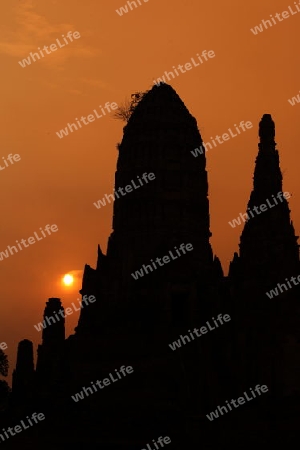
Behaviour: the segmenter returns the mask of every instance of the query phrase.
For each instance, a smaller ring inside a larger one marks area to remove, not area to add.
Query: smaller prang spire
[[[34,380],[34,364],[33,347],[33,343],[29,340],[25,339],[20,341],[18,345],[17,358],[16,367],[13,373],[13,384],[12,388],[14,396],[19,400],[23,399],[30,398],[32,392]]]
[[[243,267],[244,276],[256,280],[263,278],[267,284],[268,273],[270,276],[270,283],[297,272],[299,265],[299,256],[297,238],[290,217],[290,211],[287,199],[291,196],[289,192],[283,193],[282,178],[279,156],[275,140],[275,125],[270,114],[264,114],[259,124],[259,135],[260,141],[258,145],[259,149],[254,170],[253,187],[247,207],[247,212],[249,219],[245,222],[240,241],[240,261]],[[231,274],[236,263],[231,266]]]
[[[45,325],[42,336],[43,340],[43,344],[49,345],[53,345],[60,344],[64,341],[65,337],[65,326],[64,309],[61,302],[59,298],[49,298],[44,311],[44,319]]]
[[[256,160],[256,164],[254,174],[254,191],[259,193],[264,197],[272,194],[276,194],[282,190],[282,176],[280,168],[279,155],[276,148],[275,135],[275,124],[270,114],[264,114],[259,124],[259,134],[260,142],[258,145],[259,151]]]

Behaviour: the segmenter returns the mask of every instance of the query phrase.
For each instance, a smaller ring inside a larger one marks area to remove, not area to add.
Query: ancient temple
[[[65,412],[56,422],[58,429],[68,429],[71,434],[65,442],[97,443],[106,449],[126,448],[144,448],[147,442],[160,435],[172,436],[173,448],[198,448],[203,440],[218,439],[205,416],[219,404],[255,384],[268,384],[274,399],[281,400],[297,388],[297,381],[289,379],[291,367],[298,367],[294,356],[298,346],[297,289],[271,300],[265,294],[287,277],[300,275],[298,245],[286,200],[246,222],[241,237],[239,253],[235,254],[228,277],[224,277],[220,262],[211,250],[208,187],[205,153],[193,159],[190,151],[203,145],[196,121],[172,87],[166,84],[152,87],[136,105],[124,130],[117,163],[113,217],[113,230],[109,238],[106,256],[98,246],[98,258],[95,269],[85,265],[81,295],[95,295],[97,301],[82,310],[74,335],[65,339],[64,320],[43,329],[43,342],[39,347],[33,394],[40,405],[42,399],[51,411],[56,400]],[[265,114],[259,125],[260,140],[254,175],[254,185],[248,205],[249,209],[266,202],[282,191],[282,178],[275,141],[275,126],[270,115]],[[102,379],[122,365],[131,365],[135,370],[131,376],[75,405],[70,396],[97,379]],[[197,340],[189,339],[182,349],[172,351],[168,345],[181,336],[190,336],[189,332],[219,313],[231,314],[232,322]],[[192,250],[157,268],[152,263],[179,248],[181,244],[192,244]],[[62,308],[60,299],[49,299],[44,314],[44,320]],[[22,386],[23,370],[19,362],[15,372],[15,385]],[[129,185],[134,187],[126,196],[118,195],[119,189]],[[147,265],[153,268],[135,278],[131,275]],[[264,411],[273,406],[267,398]],[[154,174],[151,180],[145,181],[145,174]]]

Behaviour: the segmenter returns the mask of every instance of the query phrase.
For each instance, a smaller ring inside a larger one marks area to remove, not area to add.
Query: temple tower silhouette
[[[18,403],[26,403],[31,401],[33,397],[34,381],[35,372],[34,367],[33,347],[33,343],[27,339],[23,339],[18,345],[16,368],[13,372],[12,387],[14,399],[17,399]]]
[[[168,344],[211,317],[215,312],[220,313],[221,296],[218,288],[224,277],[220,262],[213,254],[210,243],[210,224],[205,152],[195,160],[190,151],[203,145],[196,121],[172,87],[164,84],[154,87],[144,95],[138,103],[125,127],[122,141],[118,147],[119,152],[115,177],[115,188],[113,214],[113,230],[109,238],[106,256],[98,245],[98,261],[95,269],[85,265],[81,295],[95,295],[97,302],[82,309],[72,346],[78,349],[73,353],[82,355],[81,361],[70,361],[70,370],[74,375],[74,388],[89,382],[97,375],[106,376],[103,367],[112,370],[128,361],[139,374],[138,378],[125,381],[129,388],[123,393],[122,404],[129,405],[126,415],[118,399],[118,413],[109,400],[103,407],[109,415],[119,414],[120,433],[128,433],[128,419],[142,432],[140,417],[144,417],[143,424],[144,428],[163,427],[169,422],[169,415],[176,417],[175,422],[186,421],[189,415],[198,414],[216,401],[222,382],[216,388],[217,364],[212,362],[214,352],[221,353],[223,330],[216,331],[216,337],[205,341],[204,345],[191,343],[184,353],[171,351]],[[194,249],[162,266],[155,266],[151,263],[189,242]],[[131,275],[146,265],[153,265],[143,275],[136,279]],[[129,185],[133,188],[125,196],[119,191]],[[145,181],[145,174],[154,174],[151,180]],[[138,405],[145,398],[143,407],[137,413]],[[157,404],[162,411],[158,417]],[[149,360],[144,364],[145,354]],[[150,373],[148,369],[149,363],[152,368]]]
[[[96,270],[86,265],[83,278],[82,295],[93,293],[99,300],[94,306],[82,311],[80,320],[76,332],[80,334],[106,325],[98,322],[109,301],[111,309],[115,305],[114,315],[118,315],[123,322],[125,314],[130,314],[143,306],[148,314],[139,313],[149,318],[155,315],[162,325],[188,325],[200,312],[206,315],[211,307],[209,300],[211,286],[220,273],[214,261],[210,242],[208,188],[205,153],[196,159],[191,156],[191,151],[203,144],[196,121],[172,87],[166,84],[162,84],[149,90],[138,103],[124,129],[124,135],[120,145],[115,178],[115,195],[113,211],[113,231],[109,239],[106,257],[98,248],[98,261]],[[183,244],[191,243],[194,250],[167,264],[156,269],[152,262]],[[149,268],[137,281],[130,275],[144,266]],[[123,196],[119,190],[129,185],[133,188]],[[145,174],[154,174],[154,179],[145,181]],[[202,291],[202,302],[198,301],[198,292]]]
[[[284,280],[286,276],[291,276],[299,267],[299,251],[294,229],[287,200],[277,193],[282,193],[282,176],[279,164],[279,155],[275,141],[275,125],[270,115],[265,113],[259,125],[259,135],[260,139],[259,150],[256,160],[253,182],[253,187],[247,207],[249,219],[244,226],[239,245],[240,249],[239,261],[240,269],[247,276],[249,283],[253,284],[252,279],[256,280],[257,284],[262,284],[267,287],[280,279]],[[255,206],[259,208],[261,204],[266,204],[266,211],[257,213],[252,211]]]
[[[239,379],[244,380],[245,386],[255,382],[268,384],[278,395],[284,396],[285,372],[292,372],[284,354],[291,352],[284,348],[283,342],[287,341],[289,334],[296,342],[298,333],[299,321],[298,306],[299,288],[294,285],[278,288],[280,284],[287,283],[292,276],[297,277],[300,273],[298,244],[290,214],[288,202],[283,196],[282,177],[278,152],[275,141],[275,125],[270,114],[265,114],[259,124],[259,149],[254,170],[253,187],[247,207],[248,220],[246,220],[240,239],[239,254],[236,253],[230,266],[229,278],[233,295],[234,313],[237,334],[241,339],[235,341],[239,347],[237,359],[238,365],[237,371]],[[279,293],[271,298],[266,293],[277,287]]]
[[[62,371],[64,364],[62,363],[64,351],[65,335],[65,326],[64,309],[59,298],[48,298],[44,312],[43,321],[44,327],[42,333],[42,343],[38,347],[37,354],[38,352],[36,369],[37,381],[37,389],[42,397],[51,396],[54,391],[57,395],[59,388],[60,381],[63,377]]]

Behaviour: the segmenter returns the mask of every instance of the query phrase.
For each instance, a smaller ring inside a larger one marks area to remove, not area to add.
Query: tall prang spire
[[[177,245],[190,242],[194,248],[193,255],[184,260],[194,259],[194,267],[183,266],[182,271],[192,273],[199,266],[199,272],[204,265],[212,265],[213,259],[210,243],[208,188],[205,153],[195,158],[190,152],[202,145],[202,139],[197,127],[197,123],[173,88],[167,84],[154,87],[143,96],[137,105],[124,129],[124,136],[119,148],[119,155],[115,180],[115,190],[118,194],[114,202],[113,232],[108,243],[107,257],[119,260],[121,254],[124,266],[118,272],[130,278],[130,272],[137,269],[152,258],[162,257]],[[124,189],[127,185],[132,190],[123,196],[119,192],[119,188]],[[145,181],[145,174],[153,173],[152,181]]]
[[[160,365],[170,371],[168,348],[159,352],[159,359],[155,356],[162,343],[206,320],[219,313],[221,306],[221,293],[227,292],[220,260],[214,258],[209,240],[211,235],[210,226],[206,157],[204,152],[195,158],[191,152],[204,146],[196,121],[173,88],[165,83],[146,92],[136,104],[125,127],[122,141],[118,146],[119,151],[115,181],[112,232],[109,239],[106,256],[99,250],[96,271],[86,265],[81,294],[93,293],[97,300],[95,304],[82,309],[79,324],[76,330],[76,343],[81,346],[81,338],[93,346],[101,364],[106,367],[123,353],[139,365],[144,359],[145,351],[153,361],[156,373],[161,373]],[[200,379],[208,380],[215,369],[209,363],[203,368],[203,358],[208,361],[211,354],[226,352],[227,340],[223,338],[224,346],[218,342],[216,350],[212,342],[203,351],[194,347],[181,364],[184,369],[178,379],[189,379],[188,391],[195,393],[188,408],[195,409],[198,398],[201,405],[209,401],[210,395],[200,387]],[[177,387],[181,382],[163,384],[150,375],[151,382],[142,383],[138,389],[143,397],[144,384],[148,386],[146,396],[152,389],[151,401],[156,411],[157,405],[178,397]],[[82,374],[86,377],[86,366],[82,366]],[[96,366],[93,359],[90,366]],[[217,395],[213,386],[213,396]]]
[[[196,121],[174,89],[169,84],[161,84],[144,93],[134,104],[121,142],[118,146],[119,153],[115,181],[112,232],[109,238],[106,256],[98,249],[98,261],[96,269],[85,267],[81,294],[94,294],[98,302],[82,310],[76,332],[95,330],[95,335],[106,326],[104,311],[105,306],[120,324],[132,322],[131,308],[140,317],[150,317],[150,308],[158,323],[175,323],[179,316],[181,323],[194,319],[201,309],[209,309],[212,303],[211,298],[215,293],[215,286],[223,277],[222,269],[218,259],[214,262],[210,239],[210,223],[206,161],[205,152],[194,158],[192,152],[202,146],[203,142]],[[181,255],[178,249],[188,244],[192,245],[192,250]],[[177,256],[164,264],[161,259],[175,251]],[[138,314],[136,305],[145,312]],[[142,275],[136,278],[135,273],[140,270]],[[206,292],[204,302],[200,292]],[[154,304],[159,305],[159,310],[154,311]]]

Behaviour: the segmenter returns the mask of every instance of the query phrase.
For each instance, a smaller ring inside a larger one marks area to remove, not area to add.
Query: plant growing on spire
[[[114,114],[113,117],[120,120],[124,121],[128,123],[129,120],[136,107],[141,100],[148,91],[144,91],[146,92],[138,92],[131,95],[131,102],[127,99],[121,104]]]

